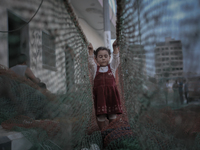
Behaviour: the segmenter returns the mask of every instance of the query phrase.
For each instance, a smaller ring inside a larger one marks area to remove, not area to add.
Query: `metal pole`
[[[104,17],[104,41],[105,47],[109,48],[110,50],[111,48],[111,35],[110,26],[110,22],[109,7],[109,0],[104,0],[103,3]]]

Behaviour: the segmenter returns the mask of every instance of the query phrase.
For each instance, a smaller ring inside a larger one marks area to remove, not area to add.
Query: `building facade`
[[[104,45],[104,37],[97,32],[91,24],[87,19],[91,19],[87,15],[95,15],[95,13],[85,11],[85,16],[82,16],[81,10],[87,8],[100,8],[100,14],[99,18],[102,19],[102,8],[99,1],[90,2],[80,1],[81,3],[86,5],[76,8],[71,1],[68,5],[66,0],[58,1],[51,0],[47,1],[33,0],[28,1],[22,0],[8,0],[6,1],[2,1],[0,7],[0,30],[2,31],[0,34],[0,64],[8,68],[9,68],[17,64],[17,56],[21,53],[26,54],[28,58],[28,65],[36,76],[47,85],[47,89],[54,93],[60,92],[65,94],[75,84],[83,84],[86,74],[83,67],[87,68],[87,63],[85,62],[87,55],[86,45],[90,42],[93,43],[94,48]],[[98,23],[100,20],[95,16],[97,19],[92,21]],[[67,5],[71,6],[72,9],[68,10]]]
[[[36,77],[46,84],[48,90],[54,93],[66,93],[75,83],[79,83],[81,78],[80,74],[84,74],[77,71],[80,66],[79,63],[80,61],[79,56],[83,48],[80,46],[84,44],[77,41],[81,41],[80,36],[78,29],[75,24],[71,19],[71,15],[67,9],[67,4],[63,1],[43,1],[43,4],[40,0],[34,1],[15,1],[9,0],[1,3],[0,7],[1,13],[0,17],[1,21],[0,26],[1,30],[6,32],[0,34],[1,42],[0,53],[4,59],[0,60],[0,64],[1,64],[9,68],[17,64],[17,58],[19,54],[24,53],[28,58],[28,62],[27,64],[31,69]]]
[[[157,80],[160,79],[164,78],[165,79],[174,79],[183,77],[183,57],[182,48],[182,44],[180,40],[175,40],[169,37],[167,37],[166,39],[165,37],[165,42],[161,42],[156,44],[155,53],[155,76]]]
[[[143,45],[131,45],[131,50],[132,48],[134,52],[132,53],[134,54],[133,57],[134,64],[133,62],[134,67],[132,68],[137,68],[139,73],[140,71],[144,77],[145,76],[147,75],[146,68],[146,52]]]
[[[146,51],[148,50],[145,51],[146,55],[146,68],[147,78],[154,78],[155,74],[155,67],[154,63],[155,59],[154,54],[154,50],[150,50]]]

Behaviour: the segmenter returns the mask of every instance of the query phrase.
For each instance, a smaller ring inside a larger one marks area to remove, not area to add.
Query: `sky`
[[[148,50],[151,50],[155,48],[155,42],[156,43],[159,42],[163,42],[165,41],[165,37],[170,37],[176,40],[181,40],[182,44],[183,54],[183,66],[184,72],[196,72],[200,74],[200,18],[200,1],[198,0],[154,0],[152,1],[148,0],[144,0],[145,2],[149,4],[144,6],[143,12],[147,11],[152,8],[152,12],[147,14],[147,15],[150,19],[157,14],[161,14],[160,23],[154,26],[154,28],[149,28],[148,31],[142,32],[142,39],[143,39],[152,33],[156,34],[156,39],[154,38],[147,39],[153,43],[154,43],[154,44],[146,46],[144,47]],[[146,41],[144,39],[143,43],[145,44]],[[142,20],[142,14],[141,12],[141,22]],[[153,20],[149,21],[153,24]],[[153,56],[155,54],[149,54]],[[157,4],[159,7],[156,8]],[[165,4],[162,2],[166,2]],[[163,5],[159,4],[163,3]],[[155,11],[154,13],[153,11],[154,9]]]

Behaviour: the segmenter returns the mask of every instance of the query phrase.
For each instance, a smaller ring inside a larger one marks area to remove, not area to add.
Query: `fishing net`
[[[9,65],[15,62],[16,52],[20,51],[25,54],[28,41],[29,53],[29,64],[36,77],[40,78],[41,82],[46,83],[47,89],[41,87],[26,79],[18,77],[5,67],[1,67],[1,95],[1,108],[0,112],[1,120],[1,126],[5,129],[20,131],[32,144],[32,149],[69,149],[81,144],[80,142],[85,134],[92,111],[92,100],[91,87],[88,73],[87,48],[87,43],[84,35],[79,26],[71,7],[67,1],[11,1],[2,1],[2,13],[8,14],[9,29],[9,33],[1,33],[1,39],[5,41],[9,40],[9,54],[9,58],[13,60]],[[21,35],[22,43],[18,43],[17,41]],[[6,25],[2,24],[2,29],[6,29]],[[13,22],[16,22],[16,26],[12,26]],[[21,18],[26,18],[24,23]],[[34,16],[30,22],[29,21],[32,16]],[[34,13],[39,10],[35,16]],[[21,49],[18,48],[22,44]]]
[[[116,80],[122,104],[123,114],[117,116],[117,119],[110,123],[106,120],[107,126],[100,131],[96,122],[95,110],[93,106],[92,81],[88,67],[88,52],[87,48],[88,42],[78,22],[69,2],[65,0],[54,1],[24,0],[8,0],[0,2],[1,14],[0,19],[4,22],[0,24],[1,31],[0,35],[2,50],[8,45],[9,53],[9,68],[17,63],[17,54],[21,52],[26,54],[29,60],[28,64],[34,73],[47,87],[36,84],[24,77],[20,77],[4,66],[0,65],[0,124],[5,130],[21,132],[32,144],[31,150],[41,149],[48,150],[70,149],[85,150],[89,149],[126,150],[132,149],[141,150],[164,150],[181,149],[196,150],[200,148],[200,106],[195,103],[182,102],[183,91],[171,87],[175,80],[185,79],[197,74],[199,69],[198,59],[199,55],[200,12],[199,10],[200,4],[198,0],[185,1],[171,0],[154,1],[146,0],[116,0],[117,8],[116,36],[120,50],[120,65],[116,74]],[[166,89],[166,80],[172,85]]]

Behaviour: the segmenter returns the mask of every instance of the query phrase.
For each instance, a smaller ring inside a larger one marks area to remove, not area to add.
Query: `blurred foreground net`
[[[5,129],[19,131],[32,143],[31,149],[89,149],[106,149],[115,150],[119,149],[154,150],[158,149],[162,150],[181,149],[195,150],[200,149],[200,113],[200,106],[196,104],[180,104],[180,96],[178,90],[172,90],[172,84],[166,91],[165,84],[167,79],[171,83],[178,79],[189,79],[191,72],[197,72],[199,68],[198,64],[200,32],[200,14],[199,10],[200,4],[198,0],[193,0],[189,2],[172,0],[153,1],[147,0],[117,0],[117,23],[116,30],[118,43],[120,47],[120,57],[121,63],[118,70],[118,75],[117,82],[122,101],[123,110],[123,114],[118,116],[116,120],[99,132],[94,112],[92,97],[92,87],[90,83],[87,58],[87,41],[81,30],[68,2],[64,1],[53,1],[44,1],[38,13],[29,24],[29,55],[31,68],[41,80],[47,84],[50,91],[41,88],[25,78],[21,78],[15,75],[6,68],[1,65],[0,74],[1,93],[0,102],[0,120],[1,126]],[[32,8],[37,9],[39,2],[31,0],[21,3],[12,3],[12,0],[8,0],[5,2],[0,2],[7,8],[13,10],[25,18],[30,18],[26,13],[21,12],[21,8],[27,8],[23,11],[30,11],[31,17],[33,14]],[[13,32],[7,34],[10,41],[15,43],[16,34]],[[181,48],[176,46],[168,45],[170,41],[181,41]],[[183,68],[176,71],[172,70],[181,64]],[[170,53],[181,52],[180,57]],[[15,52],[8,54],[11,58],[15,56]],[[50,50],[50,55],[47,51],[47,46]],[[1,35],[2,42],[4,40],[2,35]],[[163,42],[168,40],[168,44]],[[152,74],[157,74],[153,78]],[[45,67],[50,70],[44,70]]]

